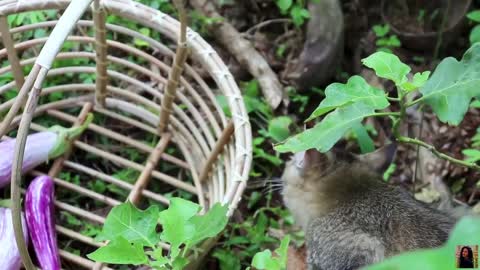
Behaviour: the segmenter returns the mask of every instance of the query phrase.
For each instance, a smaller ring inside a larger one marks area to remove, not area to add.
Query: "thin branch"
[[[423,101],[424,100],[424,96],[420,98],[415,100],[408,103],[406,103],[405,107],[410,107],[415,105]]]
[[[400,98],[388,97],[387,95],[387,100],[392,101],[399,102],[400,100]]]
[[[378,117],[385,116],[395,116],[400,117],[400,112],[378,112],[380,113],[375,113],[368,116]]]
[[[416,155],[415,165],[414,172],[412,181],[413,185],[413,189],[415,189],[415,183],[417,179],[418,168],[419,164],[420,148],[419,144],[418,146],[417,144]],[[419,130],[417,138],[422,138],[423,129],[423,125],[425,118],[425,111],[423,110],[423,106],[420,106],[421,116]]]
[[[287,18],[279,18],[275,19],[272,19],[264,21],[253,26],[246,31],[245,31],[243,35],[251,35],[251,32],[260,30],[262,28],[268,25],[278,23],[292,23],[292,20]]]
[[[408,137],[401,136],[396,138],[399,142],[411,144],[420,146],[425,148],[432,152],[434,155],[440,158],[444,159],[453,163],[458,164],[472,169],[479,170],[480,172],[480,166],[474,163],[469,162],[462,160],[457,159],[447,155],[439,151],[432,145],[430,145],[422,141]]]

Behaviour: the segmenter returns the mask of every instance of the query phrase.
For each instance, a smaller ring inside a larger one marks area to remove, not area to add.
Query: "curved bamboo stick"
[[[20,64],[16,50],[15,50],[12,38],[6,17],[0,15],[0,31],[3,42],[8,54],[8,59],[10,63],[12,68],[13,74],[18,90],[20,90],[24,82],[24,75],[22,70]]]
[[[21,220],[21,213],[22,209],[21,204],[21,191],[20,193],[21,186],[22,166],[26,142],[29,128],[39,97],[39,95],[43,81],[46,76],[48,69],[41,67],[39,71],[39,74],[34,83],[28,99],[25,110],[22,115],[22,119],[18,131],[15,147],[12,170],[11,183],[12,216],[12,219],[17,246],[19,250],[21,258],[26,270],[34,270],[35,267],[29,255],[23,234],[23,228]]]
[[[0,137],[3,137],[6,133],[13,119],[17,114],[20,109],[24,103],[28,93],[32,87],[35,81],[40,70],[40,65],[34,65],[25,82],[19,92],[16,98],[12,101],[14,102],[7,114],[3,119],[0,125]]]
[[[21,218],[21,194],[20,190],[21,186],[22,166],[28,130],[38,101],[43,82],[52,63],[61,46],[76,22],[80,17],[90,2],[89,0],[73,0],[66,10],[59,22],[60,27],[55,27],[52,32],[51,37],[46,43],[38,57],[35,66],[39,65],[39,70],[32,87],[20,124],[15,147],[14,160],[12,168],[11,185],[12,213],[12,220],[15,237],[22,261],[27,270],[34,270],[35,268],[28,252],[23,234]],[[2,137],[4,132],[3,128],[11,124],[7,121],[12,120],[15,113],[8,119],[4,119],[3,125],[0,129],[0,137]],[[25,91],[25,95],[31,89],[29,84],[19,92]],[[23,99],[19,97],[17,105],[23,103]]]

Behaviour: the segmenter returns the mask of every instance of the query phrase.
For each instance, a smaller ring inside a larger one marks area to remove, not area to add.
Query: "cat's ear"
[[[396,143],[392,143],[384,146],[380,148],[373,152],[366,154],[357,156],[358,160],[362,162],[366,163],[372,168],[376,170],[377,172],[382,173],[388,168],[395,158],[397,147]]]
[[[326,155],[322,153],[315,149],[308,149],[308,150],[296,153],[294,156],[294,161],[297,168],[310,168],[322,163],[326,162],[328,159]]]

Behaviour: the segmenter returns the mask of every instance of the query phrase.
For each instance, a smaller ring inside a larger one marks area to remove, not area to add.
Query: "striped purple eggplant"
[[[33,134],[27,137],[22,168],[22,172],[24,173],[45,162],[50,159],[55,158],[63,154],[66,150],[69,140],[81,134],[86,128],[93,118],[93,114],[89,114],[83,125],[68,129],[59,126],[55,126],[46,131]],[[9,184],[12,172],[12,166],[13,162],[14,150],[16,139],[11,139],[0,142],[0,188],[1,188]]]
[[[1,243],[0,252],[0,264],[2,270],[19,270],[21,266],[21,259],[20,254],[18,250],[16,242],[12,222],[12,216],[10,208],[0,208],[0,245]],[[23,233],[25,239],[28,239],[27,226],[24,218],[22,214]]]
[[[38,260],[41,268],[45,270],[57,270],[61,267],[54,220],[54,182],[49,176],[43,175],[35,178],[28,187],[25,199],[25,213],[30,237]]]

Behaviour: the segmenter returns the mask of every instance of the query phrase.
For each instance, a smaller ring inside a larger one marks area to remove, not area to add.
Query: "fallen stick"
[[[283,93],[282,86],[277,76],[272,70],[264,58],[252,45],[249,41],[242,37],[240,33],[217,12],[215,7],[209,0],[190,0],[191,5],[205,16],[212,18],[223,18],[219,22],[212,25],[211,30],[216,38],[236,59],[243,66],[257,79],[261,87],[262,92],[268,104],[275,110],[283,100]]]

